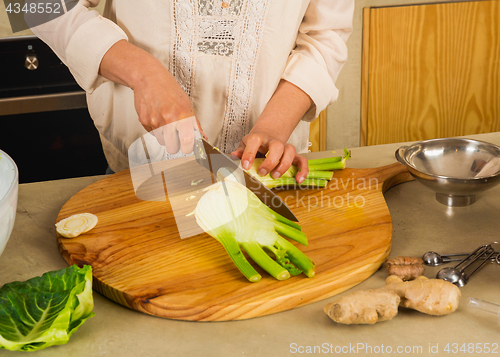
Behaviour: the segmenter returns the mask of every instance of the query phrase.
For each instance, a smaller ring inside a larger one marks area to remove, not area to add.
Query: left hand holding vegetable
[[[296,153],[295,147],[287,143],[284,144],[281,140],[271,135],[259,130],[252,130],[249,134],[244,137],[241,142],[239,147],[232,154],[240,158],[243,169],[248,170],[251,168],[257,154],[260,153],[266,156],[264,160],[260,165],[257,172],[260,176],[265,176],[269,174],[275,179],[281,177],[293,164],[299,169],[295,177],[300,184],[307,176],[308,172],[308,163],[306,158]]]
[[[346,161],[351,158],[351,152],[344,148],[344,156],[339,156],[308,160],[308,174],[305,180],[304,180],[299,184],[301,188],[321,188],[326,187],[328,181],[332,179],[335,170],[343,170],[346,166]],[[293,164],[280,178],[274,178],[269,174],[261,177],[258,173],[258,169],[265,159],[256,157],[250,169],[244,170],[269,188],[295,187],[298,183],[295,178],[300,168]]]
[[[299,170],[296,175],[296,180],[300,183],[307,177],[308,169],[307,160],[295,152],[294,146],[286,143],[293,131],[313,104],[308,94],[290,82],[281,80],[273,95],[262,112],[249,134],[243,138],[237,150],[232,153],[241,159],[244,170],[249,170],[258,152],[266,156],[266,160],[260,165],[258,172],[261,177],[270,173],[273,178],[281,177],[293,163]]]

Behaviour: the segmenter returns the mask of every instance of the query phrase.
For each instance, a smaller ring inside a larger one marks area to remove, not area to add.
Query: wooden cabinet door
[[[326,124],[327,118],[326,109],[324,109],[315,120],[311,122],[310,126],[309,137],[310,146],[309,149],[311,152],[324,151],[326,150]]]
[[[496,0],[373,8],[364,8],[363,31],[363,62],[361,140],[362,145],[371,145],[500,131],[500,1]]]

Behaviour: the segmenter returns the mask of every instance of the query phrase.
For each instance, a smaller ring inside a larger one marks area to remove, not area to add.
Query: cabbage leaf
[[[82,268],[74,265],[57,271],[48,272],[39,277],[33,278],[24,282],[14,282],[6,284],[0,289],[0,347],[12,351],[33,351],[43,349],[50,346],[68,343],[70,337],[83,323],[87,319],[93,316],[92,275],[92,267],[87,265]]]

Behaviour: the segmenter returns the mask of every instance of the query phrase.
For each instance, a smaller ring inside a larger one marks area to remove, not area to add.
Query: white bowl
[[[18,184],[19,180],[18,169],[11,157],[1,150],[0,151],[0,255],[2,254],[8,241],[12,231],[15,219],[18,197]]]

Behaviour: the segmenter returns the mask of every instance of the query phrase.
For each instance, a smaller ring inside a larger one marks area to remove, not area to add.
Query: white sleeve
[[[347,58],[347,49],[346,42],[352,31],[352,25],[354,6],[354,0],[311,0],[299,29],[294,50],[291,52],[282,78],[296,85],[309,95],[314,104],[303,119],[307,121],[314,120],[326,107],[338,98],[338,90],[335,86],[335,82],[341,69]]]
[[[32,32],[49,46],[69,69],[77,82],[85,91],[92,92],[106,79],[98,74],[100,63],[104,55],[113,44],[122,39],[128,39],[125,33],[113,22],[99,15],[97,11],[88,9],[89,6],[96,6],[100,0],[81,0],[76,6],[62,16],[41,25],[31,28]]]

